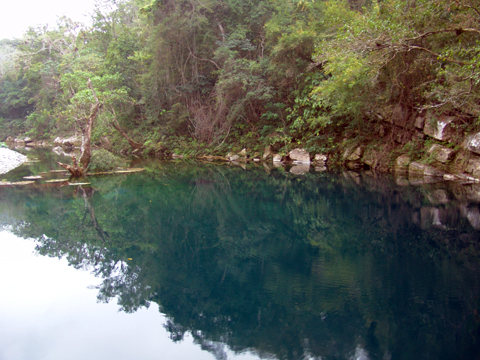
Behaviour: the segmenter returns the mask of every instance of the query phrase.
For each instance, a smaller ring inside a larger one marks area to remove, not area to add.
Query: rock
[[[361,162],[355,161],[349,161],[346,163],[346,167],[350,170],[359,170],[363,169],[363,164]]]
[[[314,169],[317,172],[323,172],[327,170],[327,167],[323,165],[324,166],[320,165],[316,165]]]
[[[346,150],[343,157],[346,160],[352,161],[356,161],[360,160],[363,154],[364,149],[360,146],[358,146]]]
[[[27,144],[33,142],[33,140],[29,137],[27,137],[23,139],[26,145]]]
[[[431,166],[416,162],[411,162],[408,167],[408,171],[409,175],[421,175],[429,177],[441,177],[443,178],[444,173],[441,171]]]
[[[17,137],[14,141],[15,146],[25,146],[25,141],[23,139],[19,139]]]
[[[265,160],[272,156],[272,150],[270,146],[267,146],[264,151],[263,154],[262,159]]]
[[[240,157],[247,158],[247,148],[246,150],[245,148],[241,150],[238,154]]]
[[[474,176],[474,177],[479,178],[480,178],[480,159],[470,159],[467,166],[466,171]]]
[[[417,116],[415,120],[415,126],[416,128],[421,130],[424,129],[425,121],[425,117],[423,116]]]
[[[409,164],[411,163],[411,159],[410,156],[406,155],[402,155],[398,157],[395,163],[394,171],[398,173],[407,173],[409,170]]]
[[[465,147],[470,151],[476,154],[479,154],[480,156],[480,132],[470,136],[466,139],[466,145]]]
[[[11,136],[9,136],[5,141],[5,142],[9,142],[10,143],[14,142],[15,139]]]
[[[310,154],[304,149],[297,148],[289,152],[289,156],[292,160],[294,164],[308,164],[308,166],[311,162],[310,158]]]
[[[447,181],[453,181],[458,179],[457,176],[456,176],[452,174],[444,174],[443,179]]]
[[[273,161],[274,165],[276,162],[277,164],[282,162],[282,156],[278,154],[275,154],[273,157]]]
[[[80,146],[81,144],[81,139],[74,137],[70,137],[65,139],[64,139],[61,146],[65,148],[75,148]]]
[[[0,174],[4,174],[14,169],[22,164],[27,161],[27,157],[15,151],[11,150],[7,148],[0,148]]]
[[[461,206],[460,208],[462,216],[464,216],[475,230],[480,230],[480,212],[478,208],[479,207],[473,207]]]
[[[440,209],[439,209],[435,207],[422,207],[420,210],[421,224],[421,228],[423,229],[427,229],[431,227],[444,228],[445,228],[444,221],[442,221],[444,217],[443,211],[441,214]]]
[[[310,165],[308,164],[301,164],[297,165],[291,166],[290,173],[297,175],[303,175],[309,172],[310,168]]]
[[[438,144],[435,144],[431,146],[431,147],[428,151],[429,155],[430,153],[434,159],[442,163],[446,163],[454,152],[454,150]]]
[[[379,163],[380,157],[379,153],[376,150],[372,148],[368,148],[365,152],[363,156],[363,160],[362,161],[371,168],[374,169],[376,168],[378,163]]]
[[[56,137],[54,141],[54,145],[59,146],[61,146],[65,148],[77,148],[81,146],[81,139],[74,136],[67,138]]]
[[[228,157],[229,161],[236,161],[240,159],[240,156],[237,154],[233,154],[235,155],[232,155]]]
[[[326,163],[328,159],[327,155],[321,154],[316,154],[314,158],[314,163],[318,166],[325,166]]]
[[[399,175],[397,174],[395,178],[395,181],[398,186],[402,186],[402,187],[411,185],[408,179],[405,175]]]
[[[425,120],[424,133],[429,136],[441,141],[446,141],[450,140],[454,132],[450,124],[454,121],[454,117],[447,116],[443,115],[438,116],[432,113],[428,113]]]
[[[255,157],[254,156],[253,161],[257,163],[261,162],[261,159],[257,157]]]
[[[438,189],[426,194],[426,197],[432,205],[442,205],[447,204],[450,202],[449,197],[447,193],[444,189]]]

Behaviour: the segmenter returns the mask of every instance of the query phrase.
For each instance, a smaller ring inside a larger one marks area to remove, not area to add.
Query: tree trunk
[[[88,167],[91,157],[91,135],[94,122],[97,116],[99,110],[102,105],[99,101],[94,90],[92,85],[90,79],[88,79],[87,83],[93,94],[96,101],[96,103],[91,106],[90,115],[85,121],[85,129],[82,129],[82,140],[81,149],[80,166],[77,161],[74,155],[72,158],[73,166],[57,162],[60,166],[64,168],[70,172],[72,177],[78,178],[79,177],[83,177]]]

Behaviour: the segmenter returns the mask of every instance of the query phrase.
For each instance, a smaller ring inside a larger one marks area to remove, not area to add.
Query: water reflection
[[[479,299],[480,291],[478,255],[478,189],[473,185],[448,188],[434,183],[428,187],[400,187],[383,179],[306,173],[299,177],[273,169],[270,176],[263,171],[249,171],[212,165],[200,167],[166,164],[151,164],[147,173],[111,177],[93,178],[91,187],[53,188],[0,189],[1,210],[19,236],[37,238],[39,252],[45,255],[66,258],[73,267],[87,268],[104,280],[98,287],[98,300],[106,302],[115,297],[124,312],[133,312],[154,302],[169,316],[164,325],[174,343],[189,336],[218,359],[226,359],[227,348],[236,353],[252,351],[264,358],[293,359],[470,359],[479,353]]]

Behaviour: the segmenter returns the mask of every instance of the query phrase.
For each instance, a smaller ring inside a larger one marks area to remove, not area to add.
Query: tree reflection
[[[478,352],[480,283],[478,277],[478,233],[466,217],[439,215],[444,227],[426,226],[424,221],[415,221],[415,214],[423,211],[428,193],[425,189],[397,188],[384,181],[367,184],[362,189],[345,178],[308,175],[299,179],[278,172],[269,176],[260,172],[210,167],[173,167],[164,165],[145,174],[92,179],[92,187],[80,187],[76,194],[72,189],[1,189],[2,201],[16,211],[16,234],[37,239],[39,252],[46,256],[65,257],[74,267],[87,267],[104,280],[98,287],[100,302],[116,298],[123,311],[132,312],[155,301],[168,316],[165,326],[173,341],[181,341],[188,332],[197,343],[220,359],[226,358],[224,344],[235,352],[254,351],[262,357],[285,359],[315,358],[334,359],[365,358],[371,359],[452,358],[466,358]],[[441,215],[455,210],[454,201],[448,206],[436,207]]]

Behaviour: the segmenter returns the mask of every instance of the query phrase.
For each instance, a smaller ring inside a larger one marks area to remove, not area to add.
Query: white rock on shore
[[[4,174],[12,170],[27,161],[27,157],[15,151],[11,150],[7,148],[0,148],[0,174]]]

